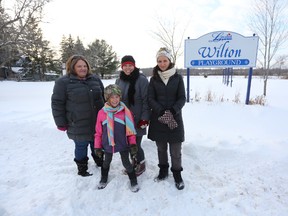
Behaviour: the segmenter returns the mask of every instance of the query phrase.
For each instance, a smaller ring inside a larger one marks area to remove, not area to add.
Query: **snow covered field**
[[[0,82],[0,167],[0,216],[48,216],[115,215],[119,216],[150,215],[170,216],[179,215],[238,216],[242,215],[265,216],[286,216],[288,212],[288,134],[287,130],[288,114],[288,80],[268,79],[267,99],[266,106],[253,105],[245,105],[247,81],[244,77],[234,77],[232,87],[223,85],[221,77],[190,77],[190,96],[193,100],[186,104],[183,110],[186,140],[183,144],[183,177],[186,187],[181,191],[176,190],[171,172],[168,180],[158,183],[152,181],[158,172],[156,145],[145,137],[142,145],[145,151],[148,169],[137,179],[141,188],[138,193],[132,193],[128,188],[128,177],[121,173],[123,168],[118,153],[113,157],[108,186],[103,190],[97,190],[96,186],[100,179],[100,169],[96,168],[91,159],[89,162],[89,170],[94,175],[86,178],[78,176],[73,158],[74,146],[72,141],[68,139],[65,133],[57,130],[51,114],[50,99],[54,82],[24,82],[4,81]],[[263,80],[253,77],[250,98],[254,98],[263,92]],[[213,96],[213,102],[206,102],[205,97],[210,90]],[[194,100],[195,93],[201,97],[200,103]],[[105,86],[116,80],[102,80]],[[239,94],[240,103],[231,102]],[[222,103],[220,98],[225,99]]]

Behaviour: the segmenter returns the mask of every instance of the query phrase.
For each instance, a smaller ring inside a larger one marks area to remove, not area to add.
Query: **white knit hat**
[[[172,57],[171,53],[167,48],[163,47],[161,48],[160,48],[156,55],[156,59],[158,59],[158,57],[163,56],[167,57],[170,61],[171,63],[172,61]]]

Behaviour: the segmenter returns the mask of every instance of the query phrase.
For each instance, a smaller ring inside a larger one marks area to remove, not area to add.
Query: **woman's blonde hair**
[[[89,64],[85,57],[81,55],[74,55],[70,56],[66,63],[66,74],[70,74],[77,75],[75,72],[75,67],[76,63],[80,60],[82,60],[86,63],[87,67],[88,70],[87,75],[90,75],[91,73],[90,69],[91,69]]]

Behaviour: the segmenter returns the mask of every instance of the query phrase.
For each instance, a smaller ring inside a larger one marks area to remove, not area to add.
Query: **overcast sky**
[[[188,37],[195,39],[209,32],[225,30],[226,31],[232,31],[246,36],[250,36],[254,33],[249,30],[247,23],[247,14],[249,9],[253,4],[254,0],[186,0],[147,0],[143,1],[127,0],[110,0],[106,1],[100,0],[53,0],[44,7],[44,24],[41,25],[45,38],[50,41],[53,48],[58,49],[63,35],[68,36],[70,33],[74,39],[79,36],[85,46],[97,39],[103,39],[110,45],[117,54],[120,60],[126,54],[133,55],[136,61],[136,66],[142,68],[155,66],[156,62],[155,55],[158,49],[162,46],[153,33],[159,26],[158,20],[169,23],[177,22],[176,35],[179,41],[185,29],[184,40]],[[178,59],[177,66],[183,69],[184,65],[184,57]]]

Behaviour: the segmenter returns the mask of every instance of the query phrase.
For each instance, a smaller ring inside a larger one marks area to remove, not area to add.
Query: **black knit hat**
[[[123,67],[123,65],[128,64],[133,64],[131,65],[135,66],[135,61],[133,57],[134,56],[129,55],[125,55],[121,60],[121,67]]]

